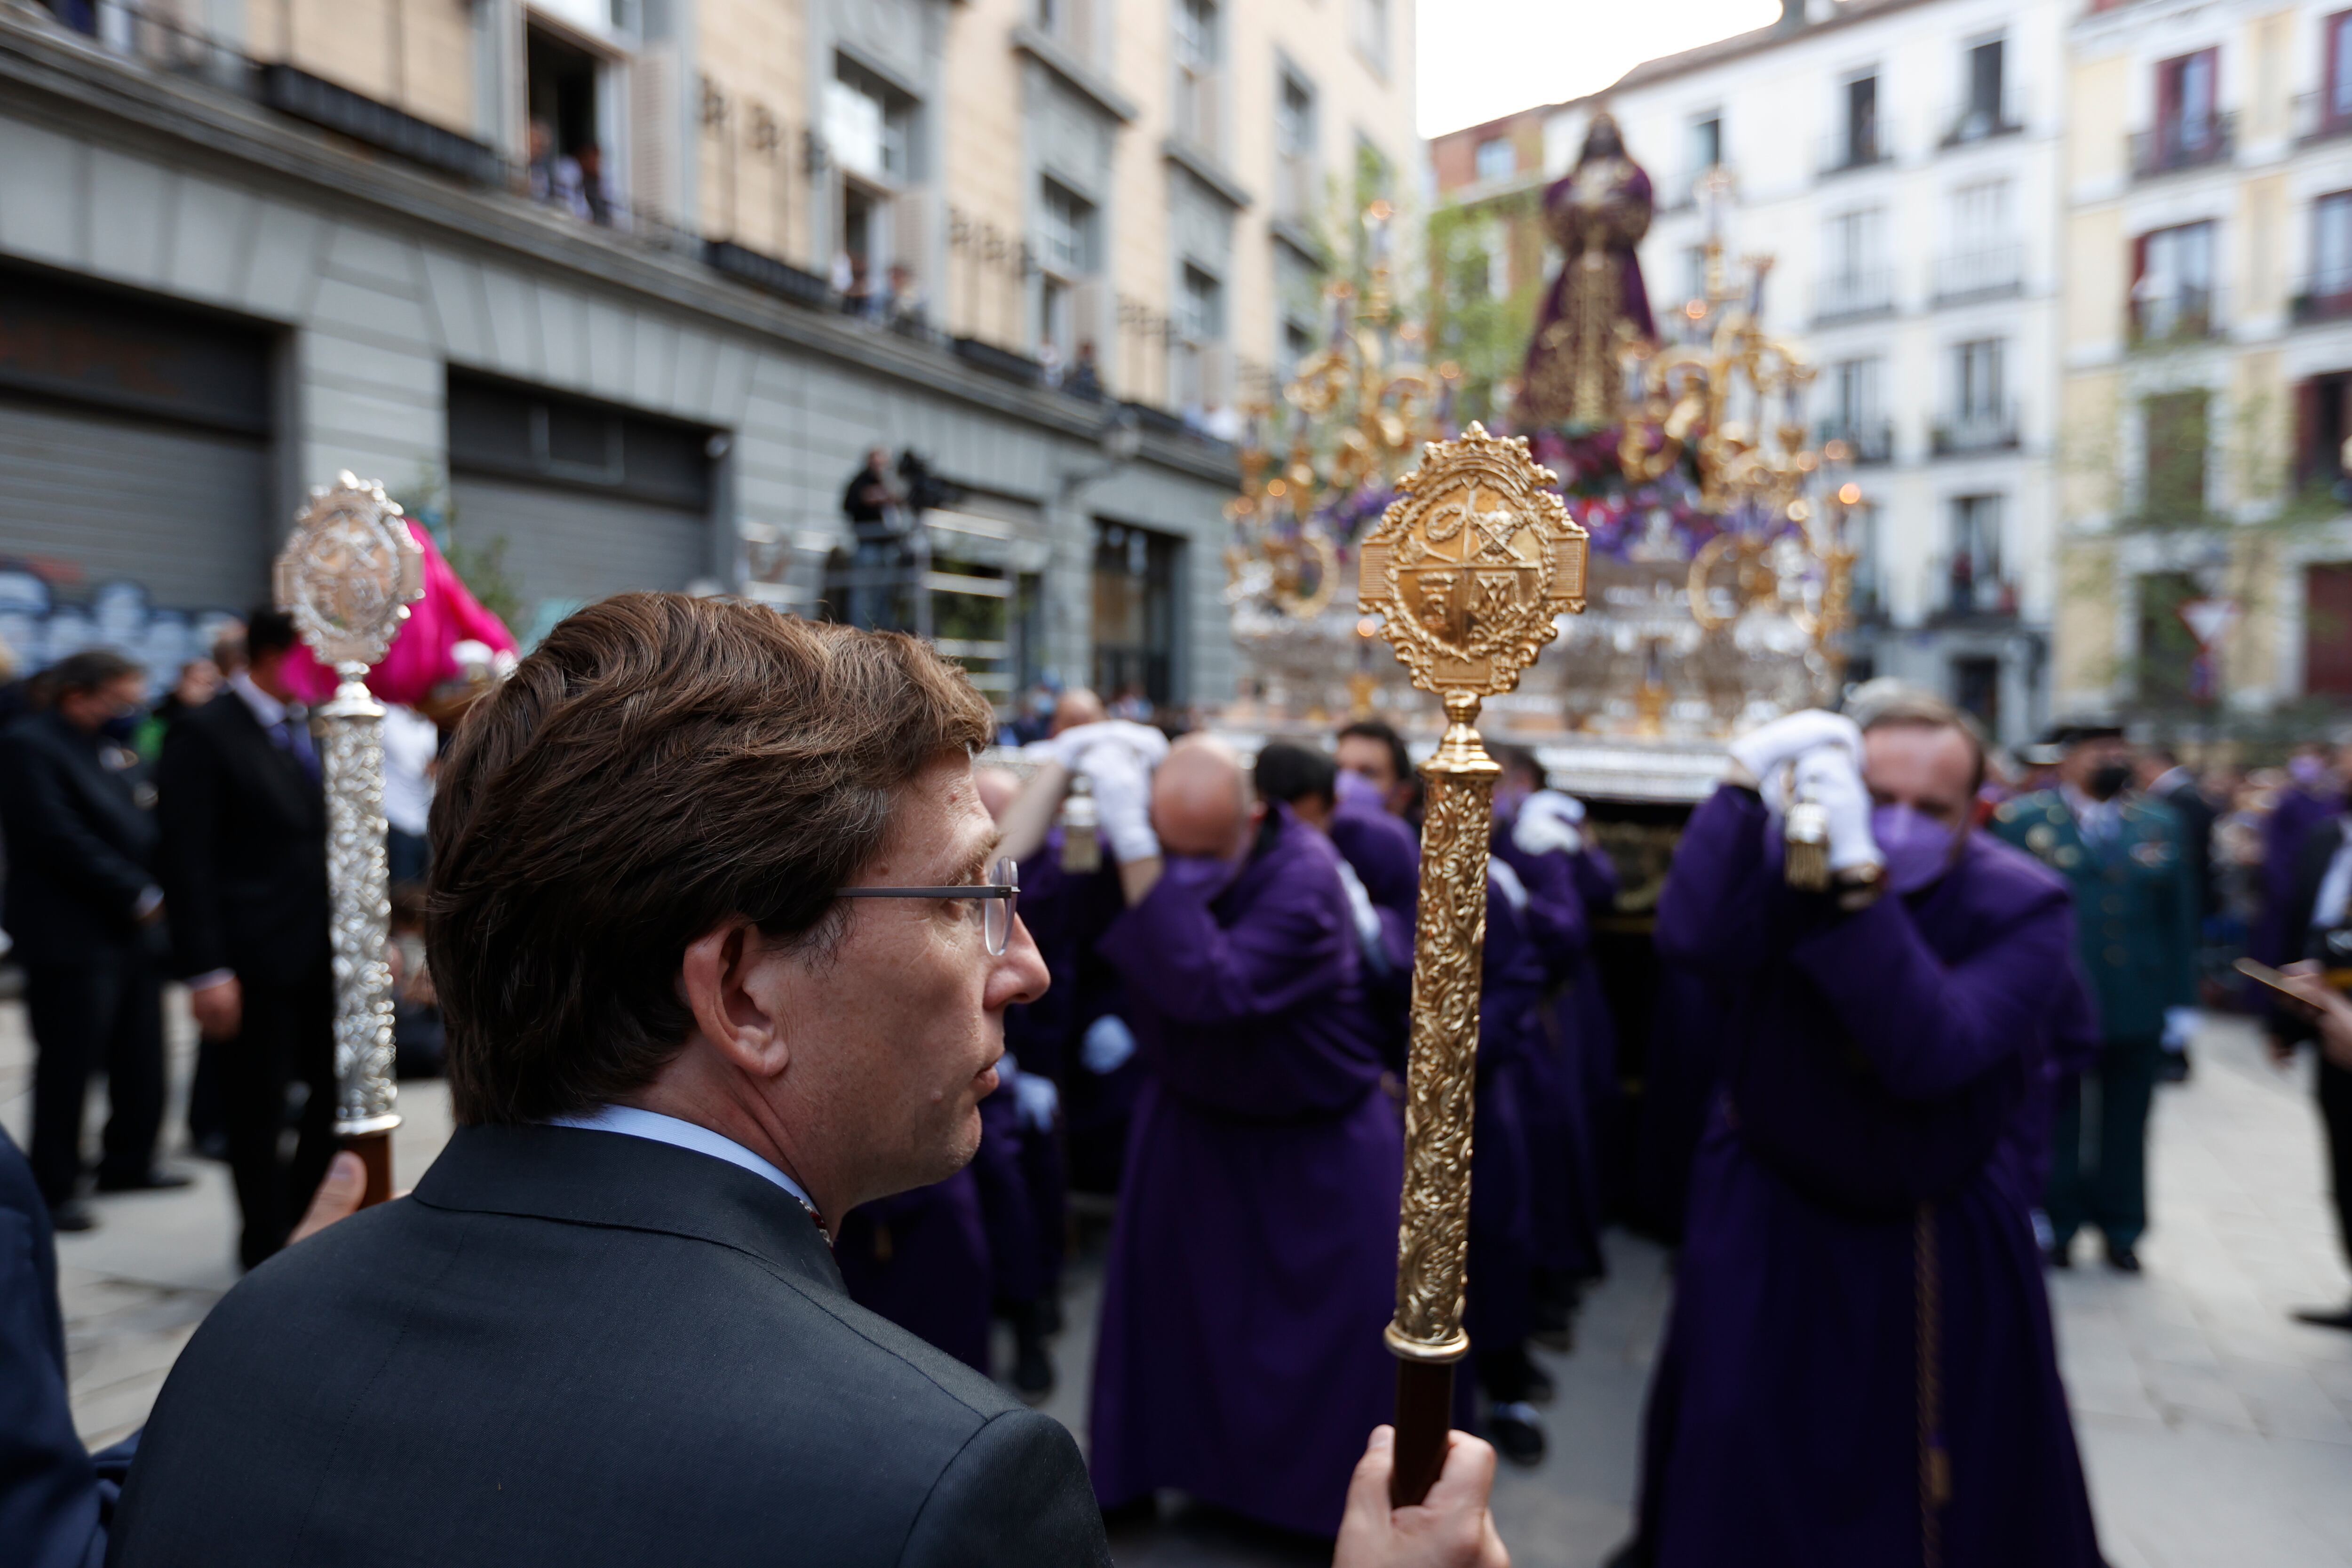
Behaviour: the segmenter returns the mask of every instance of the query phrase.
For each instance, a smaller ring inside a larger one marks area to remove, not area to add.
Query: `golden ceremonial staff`
[[[422,552],[400,510],[376,483],[365,485],[345,471],[334,489],[313,490],[275,565],[275,598],[320,661],[337,673],[334,697],[315,710],[327,809],[331,952],[336,1002],[337,1136],[362,1157],[367,1173],[363,1206],[391,1196],[391,1132],[397,1124],[391,978],[386,954],[389,910],[381,725],[384,710],[364,684],[370,667],[383,660],[410,604],[422,596]]]
[[[1393,1503],[1420,1503],[1442,1468],[1451,1420],[1454,1368],[1470,1346],[1461,1324],[1469,1214],[1474,1096],[1494,782],[1500,773],[1474,726],[1484,697],[1507,692],[1555,632],[1557,616],[1584,610],[1588,535],[1569,518],[1551,473],[1533,462],[1524,438],[1495,438],[1474,422],[1460,438],[1426,444],[1420,467],[1399,480],[1399,495],[1360,546],[1360,609],[1383,616],[1383,631],[1417,687],[1440,695],[1449,721],[1438,750],[1421,770],[1426,784],[1412,1004],[1396,1313],[1383,1338],[1399,1361]]]

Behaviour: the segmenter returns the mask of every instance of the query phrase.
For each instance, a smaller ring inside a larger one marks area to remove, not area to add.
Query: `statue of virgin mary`
[[[1546,229],[1563,252],[1563,265],[1549,287],[1528,352],[1516,417],[1520,426],[1602,426],[1616,423],[1622,411],[1621,328],[1648,342],[1656,332],[1635,248],[1653,218],[1653,190],[1648,174],[1628,157],[1614,118],[1603,110],[1592,118],[1576,165],[1544,193]]]

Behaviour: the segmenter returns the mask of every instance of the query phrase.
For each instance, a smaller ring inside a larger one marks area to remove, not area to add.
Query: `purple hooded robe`
[[[1398,1110],[1379,1089],[1381,1056],[1360,982],[1358,941],[1330,842],[1275,805],[1237,876],[1230,864],[1171,857],[1159,883],[1105,933],[1098,950],[1118,972],[1146,1072],[1131,1124],[1121,1206],[1109,1243],[1090,1419],[1093,1477],[1101,1502],[1114,1508],[1164,1487],[1291,1531],[1336,1532],[1349,1477],[1371,1427],[1390,1418],[1395,1366],[1381,1338],[1391,1312],[1402,1138]]]
[[[1953,870],[1926,889],[1852,913],[1786,889],[1755,793],[1727,786],[1692,816],[1658,910],[1661,953],[1722,980],[1730,1004],[1723,1088],[1696,1161],[1675,1304],[1650,1393],[1641,1518],[1648,1562],[1665,1568],[1737,1562],[1766,1568],[1878,1568],[1920,1562],[1931,1530],[1946,1563],[2096,1568],[2100,1555],[2054,1352],[2038,1251],[2030,1224],[2032,1086],[2047,1070],[2054,1018],[2074,1004],[2070,897],[2063,884],[2025,855],[1973,834]]]

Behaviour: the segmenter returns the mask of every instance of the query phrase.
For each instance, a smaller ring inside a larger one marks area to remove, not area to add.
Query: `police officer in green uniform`
[[[2114,727],[2075,726],[2061,731],[2058,786],[2012,799],[1996,810],[1994,832],[2041,858],[2074,885],[2079,960],[2099,1002],[2102,1046],[2094,1068],[2063,1086],[2053,1127],[2052,1171],[2044,1207],[2053,1229],[2051,1261],[2067,1268],[2074,1233],[2087,1221],[2104,1233],[2107,1262],[2123,1272],[2139,1271],[2136,1245],[2146,1227],[2145,1133],[2168,1007],[2194,1004],[2198,895],[2184,852],[2181,824],[2170,807],[2126,791],[2132,778],[2131,749]],[[2086,1154],[2084,1136],[2086,1099],[2097,1117],[2095,1146]]]

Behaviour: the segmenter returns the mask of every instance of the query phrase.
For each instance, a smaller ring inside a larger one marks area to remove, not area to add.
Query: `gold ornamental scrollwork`
[[[1550,472],[1533,462],[1524,438],[1497,438],[1475,421],[1459,439],[1427,443],[1421,466],[1399,480],[1400,493],[1360,547],[1360,603],[1363,613],[1382,615],[1387,636],[1418,687],[1439,694],[1452,719],[1467,698],[1462,723],[1475,717],[1480,698],[1512,690],[1519,674],[1556,635],[1556,616],[1584,607],[1588,541],[1585,531],[1569,518]]]
[[[1408,1363],[1450,1364],[1469,1348],[1461,1322],[1467,1243],[1475,1086],[1492,793],[1500,768],[1486,753],[1474,723],[1484,698],[1510,690],[1556,630],[1557,616],[1584,608],[1588,536],[1569,518],[1551,473],[1533,462],[1524,439],[1496,439],[1475,423],[1459,439],[1432,443],[1360,549],[1360,609],[1377,615],[1417,687],[1441,696],[1450,721],[1436,752],[1422,768],[1426,785],[1406,1094],[1405,1166],[1401,1205],[1396,1315],[1383,1335],[1391,1352]]]

